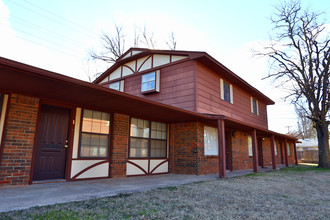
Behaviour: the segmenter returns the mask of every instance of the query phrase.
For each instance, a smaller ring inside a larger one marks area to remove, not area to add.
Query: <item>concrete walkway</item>
[[[0,188],[0,212],[24,209],[32,207],[50,205],[58,203],[63,203],[105,197],[137,192],[142,192],[154,189],[180,185],[194,182],[214,180],[219,178],[217,175],[191,175],[169,174],[162,175],[157,175],[112,179],[88,180],[84,181],[62,182],[52,183],[34,184],[26,186],[5,188]],[[251,170],[243,170],[239,171],[227,172],[227,177],[232,177],[245,175],[254,172]],[[262,168],[259,172],[265,172],[272,169],[268,168]]]

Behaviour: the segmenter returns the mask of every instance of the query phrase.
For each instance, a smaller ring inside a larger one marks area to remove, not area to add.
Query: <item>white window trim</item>
[[[252,144],[253,140],[252,142],[252,136],[250,135],[248,135],[248,153],[249,157],[253,156],[253,142]]]
[[[252,97],[251,97],[250,101],[251,99],[251,113],[255,114],[253,111],[253,100],[256,100],[257,114],[255,115],[259,115],[259,107],[258,100]]]
[[[223,79],[220,78],[220,95],[222,100],[224,100],[224,85],[223,81],[224,83]],[[232,84],[231,84],[227,82],[230,86],[230,103],[233,104],[233,88]]]

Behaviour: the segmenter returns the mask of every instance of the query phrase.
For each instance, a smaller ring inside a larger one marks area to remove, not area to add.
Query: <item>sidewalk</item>
[[[63,182],[35,184],[20,187],[0,188],[0,212],[24,209],[36,206],[41,206],[50,205],[58,203],[63,203],[104,197],[137,192],[142,192],[154,189],[181,185],[194,182],[214,180],[218,179],[218,175],[198,175],[165,174],[163,175],[159,175],[121,178],[113,179],[87,180],[83,181]],[[227,177],[231,177],[242,176],[253,172],[252,168],[251,170],[227,171]],[[260,172],[264,172],[272,170],[271,168],[260,168]]]

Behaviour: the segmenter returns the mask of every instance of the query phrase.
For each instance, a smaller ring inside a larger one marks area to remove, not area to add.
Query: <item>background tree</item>
[[[157,42],[154,36],[154,32],[148,30],[146,26],[144,26],[141,28],[135,26],[133,32],[134,36],[125,33],[122,27],[123,26],[115,25],[115,31],[112,33],[102,33],[101,37],[102,51],[97,51],[91,50],[89,53],[90,58],[93,60],[100,60],[109,63],[113,63],[126,51],[131,47],[139,47],[153,49],[157,48]],[[171,34],[170,41],[166,41],[166,45],[172,50],[175,50],[177,42],[174,35],[173,31]]]
[[[329,98],[330,94],[329,77],[330,52],[329,41],[329,34],[326,29],[326,25],[320,21],[322,13],[316,13],[309,10],[303,10],[300,1],[290,1],[282,4],[276,7],[276,12],[272,20],[274,27],[272,31],[273,36],[269,43],[259,55],[268,56],[271,62],[271,70],[268,76],[281,83],[285,88],[290,90],[290,95],[288,96],[294,104],[298,105],[305,112],[308,119],[312,120],[316,130],[317,134],[319,154],[319,167],[329,167],[329,146],[328,142],[329,136],[328,128],[329,122]]]

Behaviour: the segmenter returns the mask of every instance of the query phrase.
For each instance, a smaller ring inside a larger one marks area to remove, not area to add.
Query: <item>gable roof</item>
[[[221,72],[222,76],[226,78],[236,85],[244,90],[248,91],[252,94],[258,99],[262,101],[268,105],[275,104],[275,102],[259,91],[233,72],[211,56],[205,52],[195,51],[190,51],[168,50],[154,50],[143,48],[131,48],[123,54],[113,65],[96,79],[92,82],[95,84],[99,83],[111,73],[123,64],[139,58],[154,54],[170,55],[187,56],[189,60],[195,60],[203,64],[217,73]]]

